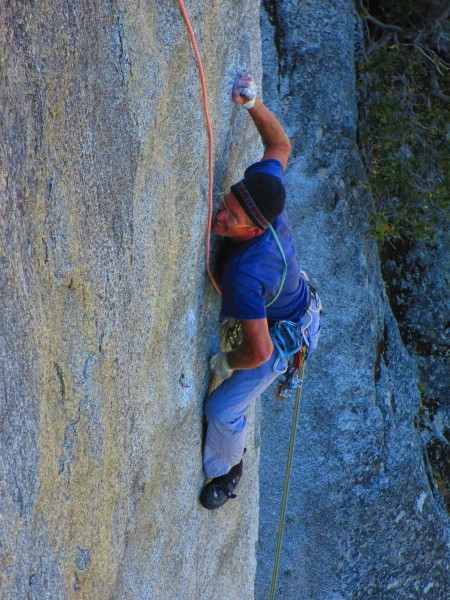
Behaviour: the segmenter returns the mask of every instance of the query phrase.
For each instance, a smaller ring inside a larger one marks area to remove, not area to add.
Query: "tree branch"
[[[450,12],[450,0],[445,0],[437,5],[428,16],[435,21],[439,22],[446,19]]]
[[[362,18],[367,20],[374,24],[379,28],[400,33],[405,33],[405,29],[396,25],[386,24],[371,16],[370,14],[366,13]]]
[[[432,95],[445,103],[450,103],[450,97],[442,92],[439,85],[435,71],[432,64],[428,63],[427,67],[429,75],[430,85]]]

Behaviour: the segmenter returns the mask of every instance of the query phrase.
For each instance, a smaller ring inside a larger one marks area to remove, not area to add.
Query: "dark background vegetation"
[[[365,43],[364,54],[359,62],[360,76],[360,93],[364,98],[360,141],[362,146],[375,203],[373,231],[379,241],[401,237],[412,238],[419,236],[434,239],[436,225],[450,209],[450,26],[449,20],[450,2],[423,0],[392,2],[388,0],[371,0],[366,2],[358,1],[358,12],[362,18]]]
[[[379,245],[383,273],[392,309],[397,318],[404,343],[419,359],[419,385],[422,401],[416,425],[424,435],[424,460],[429,472],[430,483],[437,488],[450,514],[450,403],[445,382],[438,387],[428,384],[433,377],[433,365],[439,364],[439,377],[448,372],[450,320],[448,313],[448,282],[436,281],[436,287],[444,290],[441,311],[446,312],[441,320],[442,329],[433,340],[424,334],[427,316],[424,304],[424,323],[419,326],[411,317],[413,305],[421,295],[430,294],[430,287],[425,284],[425,276],[433,257],[439,256],[441,261],[449,259],[450,250],[436,244],[436,237],[449,229],[450,183],[450,0],[403,0],[394,3],[390,0],[356,0],[356,7],[362,23],[362,41],[358,50],[358,85],[360,120],[359,143],[374,201],[372,231]],[[435,417],[440,411],[448,418],[438,437],[430,435]]]

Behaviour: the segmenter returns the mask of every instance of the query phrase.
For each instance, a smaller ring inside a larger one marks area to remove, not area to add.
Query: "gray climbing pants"
[[[233,375],[222,383],[209,397],[205,404],[205,413],[207,421],[207,432],[204,450],[204,459],[203,464],[206,477],[212,478],[228,473],[231,468],[240,462],[244,451],[247,427],[246,412],[249,407],[280,374],[273,371],[273,366],[279,354],[274,350],[270,359],[265,363],[254,369],[234,371]],[[286,361],[284,367],[288,366]]]

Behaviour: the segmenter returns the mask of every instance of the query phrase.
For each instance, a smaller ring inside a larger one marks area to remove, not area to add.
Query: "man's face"
[[[260,231],[251,221],[232,192],[230,191],[219,200],[219,205],[215,216],[212,223],[212,230],[217,234],[221,236],[239,239],[248,239]]]

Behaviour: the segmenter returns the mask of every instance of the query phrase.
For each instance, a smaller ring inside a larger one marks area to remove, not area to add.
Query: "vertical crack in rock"
[[[42,238],[42,242],[44,247],[44,263],[48,263],[49,257],[48,250],[48,246],[44,238]]]
[[[380,371],[381,359],[384,363],[388,367],[388,361],[386,352],[387,348],[388,334],[388,327],[385,323],[383,331],[383,337],[379,339],[377,346],[376,355],[376,360],[374,373],[375,383],[379,381],[380,377]]]
[[[38,580],[42,578],[43,574],[43,566],[42,557],[39,557],[39,566],[37,570],[29,575],[28,579],[28,583],[29,587],[33,590],[34,587],[37,587],[38,581]]]
[[[276,54],[276,73],[273,77],[276,81],[276,86],[277,100],[283,101],[290,98],[293,94],[292,81],[292,77],[297,66],[297,52],[293,51],[288,52],[287,48],[289,44],[286,33],[286,20],[289,20],[289,6],[286,7],[280,6],[277,0],[266,0],[262,2],[261,9],[266,13],[268,21],[271,27],[271,34],[273,38],[273,45],[275,49],[274,58]],[[296,155],[297,150],[294,145],[292,149],[292,158]],[[261,17],[262,28],[266,30],[264,21]],[[265,78],[273,76],[267,73],[263,73]],[[296,44],[291,40],[292,45]],[[274,97],[271,102],[275,101]],[[277,115],[281,118],[281,114]]]
[[[64,403],[66,399],[66,386],[64,377],[62,369],[60,365],[56,363],[54,365],[56,372],[58,380],[59,380],[60,388],[61,401]]]
[[[69,468],[73,458],[74,449],[76,445],[77,439],[77,427],[80,421],[81,415],[81,411],[79,407],[77,418],[69,423],[66,427],[64,435],[64,440],[63,444],[64,454],[60,460],[60,464],[58,472],[58,475],[62,475],[67,470],[70,475],[70,470]]]
[[[124,14],[124,10],[122,9],[118,12],[116,24],[116,35],[119,67],[121,75],[122,86],[125,82],[128,69],[130,75],[133,76],[132,68],[132,64],[127,51],[127,47],[130,48],[125,35]]]
[[[330,204],[330,207],[331,211],[334,211],[339,203],[340,197],[338,193],[339,192],[335,192],[333,196],[333,198]]]
[[[49,181],[48,188],[47,203],[49,207],[52,203],[53,197],[53,192],[55,184],[55,180],[53,176]]]
[[[277,0],[262,0],[262,6],[268,16],[270,24],[272,25],[274,34],[274,43],[278,58],[278,64],[279,80],[286,74],[286,57],[284,40],[285,38],[284,30],[280,25],[278,17],[278,13]],[[278,85],[278,92],[280,92],[280,82]]]
[[[78,575],[76,571],[74,571],[74,578],[73,589],[76,591],[80,589],[80,583]]]
[[[431,451],[430,444],[426,442],[422,426],[419,426],[419,435],[421,444],[422,458],[426,475],[431,492],[437,505],[441,507],[443,511],[449,511],[450,501],[449,487],[445,485],[446,481],[437,481],[437,477],[441,471],[440,466],[432,463],[430,459],[432,456]],[[445,458],[447,462],[450,460],[450,451]],[[433,447],[439,446],[435,441],[431,446]]]
[[[21,518],[23,516],[24,508],[24,502],[22,490],[17,480],[16,475],[14,475],[14,480],[16,492],[16,498],[19,509],[19,514]]]

